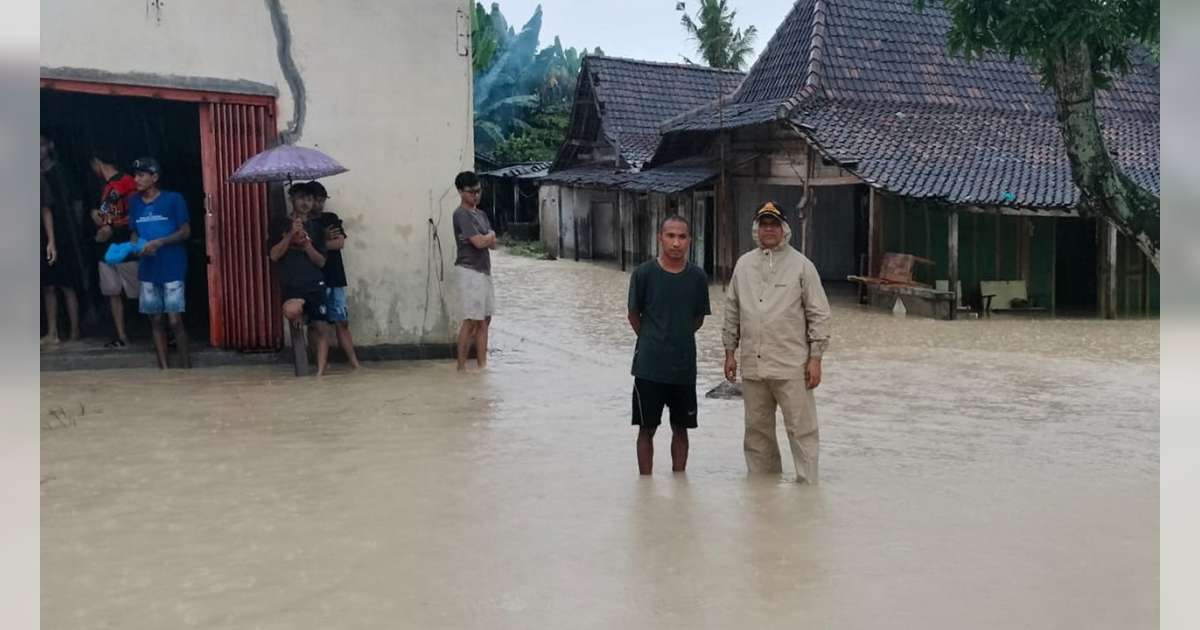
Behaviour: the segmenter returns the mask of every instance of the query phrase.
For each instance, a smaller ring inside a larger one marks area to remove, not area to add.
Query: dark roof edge
[[[53,67],[41,66],[40,75],[42,79],[85,81],[123,85],[182,89],[258,96],[279,97],[279,90],[274,86],[249,80],[186,76],[138,72],[116,73],[92,69],[68,67]]]
[[[717,68],[698,64],[694,64],[645,60],[622,57],[603,55],[595,55],[589,54],[584,57],[584,61],[591,59],[616,61],[636,64],[640,65],[666,67],[679,68],[705,71],[716,73],[739,74],[745,74],[743,71],[731,69]]]

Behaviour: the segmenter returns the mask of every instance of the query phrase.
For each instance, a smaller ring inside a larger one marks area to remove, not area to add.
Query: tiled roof
[[[504,178],[509,177],[530,178],[541,177],[547,172],[551,163],[550,161],[541,161],[516,164],[478,174],[484,176]]]
[[[700,185],[717,176],[720,171],[719,163],[709,160],[690,158],[639,172],[618,170],[610,166],[590,165],[552,172],[544,178],[543,182],[585,187],[592,187],[627,190],[637,192],[675,193]],[[742,162],[751,158],[743,156]]]
[[[797,124],[826,153],[869,182],[901,195],[944,198],[953,202],[1048,207],[1072,206],[1077,198],[1056,119],[1052,92],[1042,86],[1031,64],[994,52],[972,61],[948,53],[946,40],[952,19],[938,2],[918,13],[911,0],[798,0],[739,88],[725,100],[713,102],[669,120],[661,129],[670,133],[706,131],[787,120]],[[1144,51],[1134,51],[1132,71],[1098,93],[1097,104],[1104,133],[1123,170],[1147,189],[1158,192],[1159,68]]]
[[[1034,112],[968,109],[951,106],[848,102],[823,100],[810,102],[793,114],[793,120],[825,156],[843,164],[868,183],[903,196],[941,199],[954,204],[1069,209],[1077,205],[1079,194],[1073,181],[1059,126],[1053,117]],[[1158,121],[1115,117],[1103,128],[1106,144],[1125,173],[1150,192],[1159,193],[1159,166]]]
[[[600,109],[604,134],[619,146],[622,158],[633,168],[638,168],[653,155],[658,143],[660,125],[669,118],[710,101],[735,89],[744,76],[741,72],[714,69],[703,66],[644,61],[602,56],[587,56],[582,66],[580,81],[590,80],[595,86],[597,105]]]

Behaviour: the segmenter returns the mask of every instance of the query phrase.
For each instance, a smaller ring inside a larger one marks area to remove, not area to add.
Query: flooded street
[[[833,299],[834,333],[817,398],[821,424],[821,486],[805,487],[777,478],[746,478],[741,446],[742,402],[702,399],[687,475],[671,475],[665,434],[658,437],[654,477],[637,476],[629,414],[633,336],[624,317],[628,276],[611,267],[566,261],[547,262],[498,254],[495,260],[498,304],[488,371],[456,375],[452,361],[377,363],[354,375],[338,364],[325,380],[293,378],[289,366],[218,368],[161,374],[154,370],[42,373],[42,623],[44,628],[590,628],[1150,628],[1158,626],[1158,322],[1006,319],[939,322],[861,310],[848,298]],[[720,287],[713,288],[713,315],[698,334],[701,394],[721,381]]]

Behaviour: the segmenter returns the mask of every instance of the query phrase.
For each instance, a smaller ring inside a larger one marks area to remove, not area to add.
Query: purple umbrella
[[[285,144],[254,155],[241,165],[228,180],[235,183],[258,183],[278,181],[290,182],[295,179],[316,179],[342,173],[348,170],[335,160],[318,150],[292,145]]]

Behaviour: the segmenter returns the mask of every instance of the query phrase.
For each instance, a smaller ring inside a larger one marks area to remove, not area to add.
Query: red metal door
[[[274,145],[276,134],[273,106],[266,104],[211,102],[200,105],[201,147],[206,197],[206,229],[208,264],[210,340],[215,347],[243,350],[275,350],[282,345],[282,324],[274,274],[265,246],[269,216],[268,189],[266,184],[232,184],[227,179],[246,159]]]

